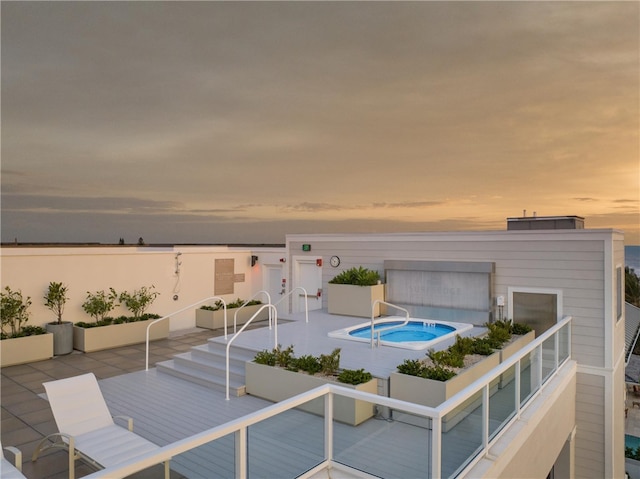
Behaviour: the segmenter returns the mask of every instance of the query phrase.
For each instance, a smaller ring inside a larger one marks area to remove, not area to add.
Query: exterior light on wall
[[[252,255],[251,258],[251,265],[253,268],[258,261],[258,256],[254,255]]]

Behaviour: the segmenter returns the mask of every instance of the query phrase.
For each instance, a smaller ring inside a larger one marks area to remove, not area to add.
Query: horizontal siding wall
[[[575,456],[576,478],[608,477],[605,473],[604,464],[605,431],[604,413],[605,378],[600,376],[578,373],[577,378],[576,403],[576,422],[578,426],[576,432],[576,449]]]
[[[401,235],[344,236],[338,239],[331,235],[302,238],[292,234],[289,244],[290,252],[323,259],[323,286],[338,273],[352,267],[362,266],[377,270],[383,275],[383,260],[479,261],[494,262],[496,267],[493,288],[495,297],[501,295],[507,300],[508,287],[555,289],[563,290],[563,314],[573,316],[574,320],[572,353],[574,358],[581,364],[598,367],[604,367],[604,239],[611,236],[582,230],[568,233],[549,232],[524,235],[520,232],[498,232],[481,235],[466,234],[450,235],[426,234],[412,236],[410,240],[403,239]],[[330,267],[328,261],[333,254],[342,258],[339,268]],[[303,243],[313,245],[309,253],[301,253]],[[323,306],[327,306],[325,294]]]

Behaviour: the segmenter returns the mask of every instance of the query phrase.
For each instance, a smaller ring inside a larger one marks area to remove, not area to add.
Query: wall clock
[[[337,256],[332,256],[330,259],[330,264],[332,267],[336,267],[340,265],[340,258]]]

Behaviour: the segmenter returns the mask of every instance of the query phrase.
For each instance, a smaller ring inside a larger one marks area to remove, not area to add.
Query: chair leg
[[[166,479],[170,479],[170,460],[168,460],[164,462],[165,478]]]
[[[68,467],[69,471],[69,479],[75,479],[75,442],[73,437],[72,436],[69,440],[68,451],[69,449],[69,455],[68,459],[69,463]]]

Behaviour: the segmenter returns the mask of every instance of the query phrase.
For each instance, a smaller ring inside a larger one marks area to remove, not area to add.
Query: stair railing
[[[236,335],[237,325],[237,316],[240,310],[246,306],[250,302],[255,299],[258,295],[263,294],[267,297],[267,304],[271,305],[271,300],[270,296],[268,292],[264,290],[260,290],[247,300],[238,308],[236,310],[234,314],[233,331]],[[269,327],[271,330],[271,310],[269,310]]]
[[[295,287],[288,293],[287,293],[275,303],[274,302],[274,306],[276,306],[286,298],[292,295],[295,291],[300,290],[303,292],[304,299],[305,305],[305,322],[307,323],[309,322],[308,317],[308,311],[307,290],[302,287]],[[271,328],[271,323],[270,321],[269,328]]]
[[[230,370],[229,366],[230,358],[230,346],[234,341],[245,329],[265,308],[269,308],[270,318],[273,313],[274,323],[274,349],[276,348],[278,343],[277,336],[277,310],[273,304],[265,304],[259,309],[254,314],[242,327],[238,332],[234,334],[228,342],[226,346],[226,400],[230,400],[229,391],[230,387]]]
[[[410,320],[409,311],[406,309],[396,305],[386,302],[382,300],[374,300],[372,303],[371,330],[371,349],[374,349],[374,328],[375,320],[374,322],[375,306],[378,304],[383,304],[387,306],[392,307],[398,310],[405,312],[406,318],[404,322],[400,324],[391,326],[384,328],[380,328],[376,331],[377,333],[377,346],[380,347],[381,333],[384,331],[392,329],[400,328],[408,324]]]
[[[146,331],[146,349],[145,370],[149,370],[149,352],[150,332],[150,328],[157,323],[169,318],[174,315],[195,307],[205,302],[213,300],[218,300],[222,302],[224,311],[224,337],[227,341],[227,309],[225,300],[221,297],[217,296],[213,296],[199,301],[183,308],[163,317],[157,319],[153,321],[147,326]]]

